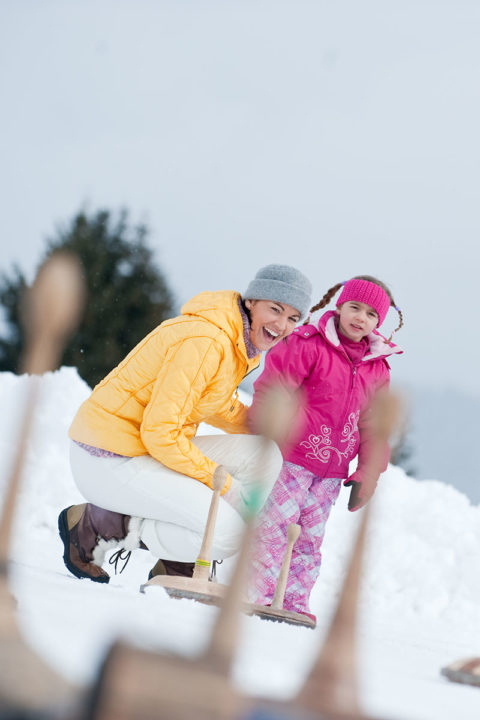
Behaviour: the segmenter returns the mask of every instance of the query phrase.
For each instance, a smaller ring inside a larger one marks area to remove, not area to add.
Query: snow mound
[[[480,592],[480,506],[472,506],[467,497],[452,487],[437,481],[418,481],[408,476],[398,467],[390,466],[382,476],[374,499],[368,536],[369,550],[363,601],[369,608],[376,607],[379,611],[398,612],[462,620],[466,613],[480,620],[478,599]],[[71,477],[68,458],[68,427],[79,405],[89,394],[90,388],[79,376],[75,368],[64,367],[41,377],[40,400],[36,410],[25,462],[19,510],[21,521],[32,527],[56,534],[58,509],[82,499]],[[359,514],[347,512],[348,491],[345,487],[327,525],[321,574],[313,598],[314,609],[329,597],[333,603],[339,587],[348,556],[354,543]],[[24,398],[32,377],[0,373],[0,400],[3,410],[0,421],[0,454],[3,478],[7,477],[13,457]],[[219,432],[202,424],[201,432]],[[242,391],[241,400],[250,402],[248,394]],[[19,553],[23,543],[17,537]]]
[[[359,613],[360,684],[366,711],[381,717],[400,717],[411,720],[449,720],[460,713],[465,720],[475,720],[480,712],[480,694],[473,688],[460,688],[440,677],[440,667],[457,658],[479,654],[478,634],[471,630],[480,626],[480,506],[473,506],[466,497],[452,487],[438,481],[418,481],[391,465],[381,478],[371,508],[366,562]],[[100,660],[114,638],[121,636],[160,650],[193,655],[204,648],[217,609],[189,601],[171,601],[163,591],[138,592],[155,560],[147,551],[137,551],[122,575],[112,575],[109,586],[75,580],[64,568],[57,528],[57,515],[63,507],[82,500],[70,473],[68,429],[75,412],[91,390],[74,369],[64,367],[40,378],[41,393],[27,447],[11,552],[10,587],[18,602],[18,619],[25,638],[59,672],[80,683],[91,683]],[[319,621],[315,632],[245,617],[234,672],[235,683],[244,692],[282,698],[291,696],[303,681],[320,646],[335,605],[362,512],[348,513],[349,489],[345,488],[332,512],[326,531],[320,576],[313,591],[311,606]],[[25,399],[32,377],[0,373],[0,463],[2,483],[9,477],[18,441],[18,430]],[[219,581],[225,581],[232,570],[234,559],[219,566]],[[203,425],[200,432],[218,432]],[[242,392],[241,399],[248,403],[250,398]]]

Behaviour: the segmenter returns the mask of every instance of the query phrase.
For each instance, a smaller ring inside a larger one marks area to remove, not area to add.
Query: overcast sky
[[[180,304],[202,289],[244,289],[257,268],[272,261],[295,264],[312,278],[316,300],[333,284],[359,273],[374,274],[389,284],[405,315],[406,326],[396,337],[407,353],[392,361],[392,379],[432,387],[453,387],[480,396],[479,350],[480,124],[480,3],[476,0],[344,0],[317,1],[181,0],[0,0],[0,198],[0,270],[9,270],[14,261],[31,274],[57,224],[67,222],[81,208],[130,209],[132,222],[146,222],[151,230],[150,242]],[[383,327],[388,331],[397,323],[393,312]]]

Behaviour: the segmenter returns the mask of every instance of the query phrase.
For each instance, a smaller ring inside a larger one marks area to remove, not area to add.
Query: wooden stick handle
[[[26,335],[26,349],[22,362],[23,371],[33,374],[39,374],[54,369],[59,359],[66,339],[76,325],[83,305],[84,289],[78,260],[74,256],[64,253],[58,253],[51,256],[40,269],[33,285],[27,296],[26,314],[24,320]],[[0,573],[5,573],[14,512],[28,436],[30,432],[33,414],[38,392],[38,378],[31,378],[28,396],[26,400],[14,464],[7,486],[0,521]]]
[[[213,542],[214,533],[216,520],[220,498],[220,493],[224,486],[228,476],[227,472],[223,466],[219,465],[214,471],[213,480],[213,492],[202,543],[199,554],[196,560],[194,569],[193,578],[198,579],[208,580],[210,572],[211,558],[211,549]]]
[[[6,484],[0,521],[0,644],[2,648],[2,661],[8,659],[8,667],[2,666],[0,673],[0,705],[31,714],[45,716],[57,715],[57,710],[64,709],[68,716],[77,716],[77,710],[72,704],[74,688],[59,676],[24,643],[19,632],[8,586],[8,560],[10,539],[16,502],[32,419],[39,393],[39,377],[31,377],[28,383],[28,394],[23,409],[23,416],[12,470]],[[80,312],[83,287],[78,261],[73,256],[56,253],[41,268],[28,297],[28,306],[23,305],[26,340],[26,349],[22,359],[22,371],[36,375],[55,368],[59,360],[68,334],[73,331]],[[74,704],[79,703],[78,695]]]
[[[246,526],[238,553],[234,571],[211,633],[210,641],[204,656],[204,661],[217,673],[226,676],[230,674],[240,631],[240,615],[244,597],[245,583],[255,529],[253,513],[246,521]]]
[[[335,612],[321,649],[308,677],[296,698],[296,706],[315,714],[347,715],[357,717],[359,713],[359,701],[357,685],[356,646],[356,615],[362,571],[362,563],[365,552],[366,532],[370,508],[363,509],[363,514]],[[387,440],[397,421],[399,409],[399,400],[394,395],[383,393],[378,395],[372,406],[372,431],[375,442],[367,468],[367,474],[377,468],[382,452],[382,444]]]
[[[258,488],[251,491],[248,506],[248,513],[245,518],[246,526],[238,554],[234,572],[219,613],[211,634],[209,645],[204,655],[204,662],[218,672],[226,675],[230,673],[240,630],[240,613],[243,605],[248,566],[251,558],[251,547],[254,539],[255,529],[254,517],[259,508],[259,494]],[[267,407],[261,418],[258,430],[265,438],[274,437],[276,433],[274,427],[281,418],[285,421],[279,424],[284,425],[288,418],[284,415],[285,409],[290,407],[283,396],[278,401],[278,394],[274,393],[273,401],[267,403]],[[258,462],[258,478],[261,479],[261,471],[269,443],[264,439]]]
[[[299,536],[301,528],[299,524],[290,524],[287,529],[287,545],[275,591],[271,605],[272,609],[282,609],[290,567],[293,547]]]

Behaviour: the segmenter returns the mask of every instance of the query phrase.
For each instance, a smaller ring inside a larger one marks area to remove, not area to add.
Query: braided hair
[[[368,275],[359,275],[351,279],[363,280],[375,284],[383,289],[390,299],[390,306],[394,308],[397,312],[399,317],[399,324],[392,332],[386,342],[391,342],[393,335],[401,329],[404,325],[403,314],[400,308],[396,304],[389,288],[383,282],[372,276]],[[304,322],[303,324],[308,324],[310,321],[310,315],[318,310],[323,308],[329,304],[332,299],[343,286],[346,282],[341,282],[331,287],[323,296],[319,302],[310,309],[310,314]]]

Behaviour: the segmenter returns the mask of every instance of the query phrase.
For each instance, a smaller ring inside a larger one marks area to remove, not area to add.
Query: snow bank
[[[368,534],[369,550],[360,606],[360,638],[364,692],[368,711],[406,718],[450,718],[458,702],[458,688],[439,678],[440,666],[462,656],[480,653],[480,614],[480,506],[473,506],[466,497],[452,487],[436,481],[417,481],[396,467],[389,467],[380,480],[373,503]],[[122,575],[114,577],[108,587],[75,580],[64,569],[56,519],[62,507],[82,500],[69,470],[67,430],[77,408],[91,391],[73,368],[64,368],[41,377],[41,399],[34,418],[33,431],[29,440],[15,525],[11,585],[19,603],[20,620],[32,643],[59,669],[72,678],[88,683],[103,651],[119,632],[130,631],[156,645],[180,652],[197,652],[203,645],[216,610],[196,603],[171,600],[161,591],[138,594],[139,583],[144,581],[153,558],[146,552],[137,552]],[[321,573],[312,597],[312,611],[318,615],[318,627],[314,633],[289,626],[263,622],[256,618],[246,618],[246,630],[235,671],[238,684],[246,691],[286,696],[295,691],[318,648],[337,597],[360,516],[347,510],[348,489],[343,490],[327,526]],[[2,482],[7,479],[16,448],[19,419],[31,377],[0,373],[0,466]],[[478,714],[463,712],[462,718],[477,717],[480,710],[480,691],[461,689]],[[233,565],[226,563],[220,567],[220,579],[226,578]],[[422,713],[418,712],[421,697],[429,698]],[[217,432],[204,426],[202,432]],[[403,685],[395,687],[401,677]]]
[[[466,497],[452,487],[436,481],[418,481],[408,476],[399,468],[390,466],[381,478],[372,508],[372,515],[368,537],[370,550],[363,602],[368,608],[462,620],[466,614],[479,619],[480,575],[480,506],[473,506]],[[90,388],[78,375],[76,368],[65,368],[41,378],[41,395],[27,452],[19,513],[29,527],[48,530],[56,535],[58,509],[81,499],[71,477],[68,460],[68,427],[79,405],[89,394]],[[327,588],[338,587],[354,537],[359,514],[347,512],[348,491],[344,488],[327,527],[321,576],[313,600],[314,606],[322,603],[324,598],[333,594]],[[31,377],[0,373],[0,402],[3,410],[0,420],[0,448],[1,476],[5,478],[15,445],[23,399]],[[201,432],[219,431],[203,426]],[[24,546],[19,538],[18,553]]]
[[[68,454],[68,428],[79,405],[90,394],[90,388],[79,376],[76,369],[66,367],[54,373],[46,373],[40,380],[40,394],[32,424],[23,471],[14,550],[31,550],[30,543],[25,543],[25,533],[19,532],[19,527],[27,528],[32,532],[37,530],[57,532],[58,508],[77,501],[81,498],[70,473]],[[37,379],[26,375],[18,376],[8,373],[0,373],[0,406],[2,410],[0,421],[0,466],[2,482],[7,477],[15,456],[20,421],[29,387]]]
[[[452,487],[438,481],[418,481],[408,476],[398,467],[390,466],[380,479],[378,488],[371,506],[371,516],[368,537],[369,550],[363,595],[363,605],[375,611],[464,622],[466,616],[478,627],[480,622],[480,572],[480,506],[473,506],[467,497]],[[346,556],[355,540],[354,531],[359,519],[347,511],[348,493],[345,487],[329,521],[324,544],[322,571],[315,590],[314,605],[328,594],[328,587],[336,586],[346,563]]]

